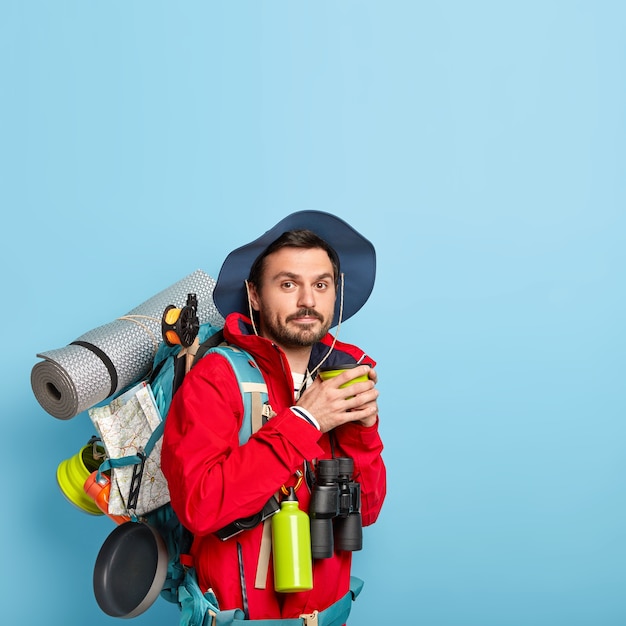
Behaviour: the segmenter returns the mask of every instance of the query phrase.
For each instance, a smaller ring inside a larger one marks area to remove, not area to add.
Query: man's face
[[[260,286],[258,290],[251,288],[250,297],[253,308],[260,313],[260,334],[285,348],[310,346],[321,339],[329,330],[333,318],[336,294],[333,267],[326,251],[318,248],[308,249],[285,247],[266,257]]]

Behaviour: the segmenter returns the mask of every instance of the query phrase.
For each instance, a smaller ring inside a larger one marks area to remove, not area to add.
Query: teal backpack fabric
[[[148,379],[157,405],[162,416],[167,416],[173,395],[181,384],[185,374],[183,359],[178,358],[182,350],[180,345],[170,346],[162,341],[153,360],[152,372]],[[208,323],[200,325],[198,333],[199,347],[194,358],[194,364],[212,348],[224,343],[223,330]]]
[[[142,516],[142,520],[160,532],[168,551],[168,565],[166,579],[160,594],[165,600],[179,605],[181,609],[181,626],[201,626],[208,611],[216,612],[218,608],[215,599],[211,601],[204,597],[199,589],[193,568],[186,563],[185,558],[189,553],[193,539],[192,535],[180,522],[169,502],[157,509]],[[209,352],[216,352],[225,357],[233,369],[241,390],[244,407],[244,418],[239,434],[240,445],[245,443],[253,432],[253,414],[258,413],[255,418],[260,424],[262,408],[267,401],[267,389],[261,373],[256,366],[252,357],[244,351],[224,343],[222,330],[209,324],[202,324],[197,337],[199,343],[192,365]],[[153,361],[152,372],[148,379],[156,404],[163,419],[146,444],[141,454],[106,460],[99,468],[100,474],[111,468],[133,465],[139,468],[153,450],[155,445],[163,435],[166,418],[174,394],[182,382],[188,368],[181,345],[170,346],[164,342],[159,347]],[[137,489],[142,488],[139,481]]]

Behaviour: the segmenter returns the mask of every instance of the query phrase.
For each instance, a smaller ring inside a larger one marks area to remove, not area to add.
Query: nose
[[[315,304],[315,296],[313,288],[309,286],[302,286],[299,291],[298,298],[298,306],[305,308],[314,308]]]

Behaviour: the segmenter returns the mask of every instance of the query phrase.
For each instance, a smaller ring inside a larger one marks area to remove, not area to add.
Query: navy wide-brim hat
[[[376,256],[373,244],[341,219],[329,213],[310,210],[290,214],[254,241],[235,250],[228,255],[221,268],[213,294],[215,304],[221,315],[225,317],[232,312],[239,312],[247,315],[249,311],[245,284],[254,261],[265,251],[267,247],[287,231],[302,229],[311,230],[328,243],[336,252],[339,258],[340,272],[344,274],[344,287],[342,321],[349,319],[365,304],[374,287],[376,268]],[[339,316],[341,301],[339,290],[332,326],[336,326],[340,320]]]

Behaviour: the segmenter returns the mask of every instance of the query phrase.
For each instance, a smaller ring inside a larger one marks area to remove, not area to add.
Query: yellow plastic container
[[[85,483],[93,471],[98,470],[104,458],[105,451],[102,446],[90,442],[80,449],[78,453],[60,463],[56,473],[57,482],[62,492],[69,502],[81,510],[92,515],[100,515],[104,514],[89,495],[84,490]]]

